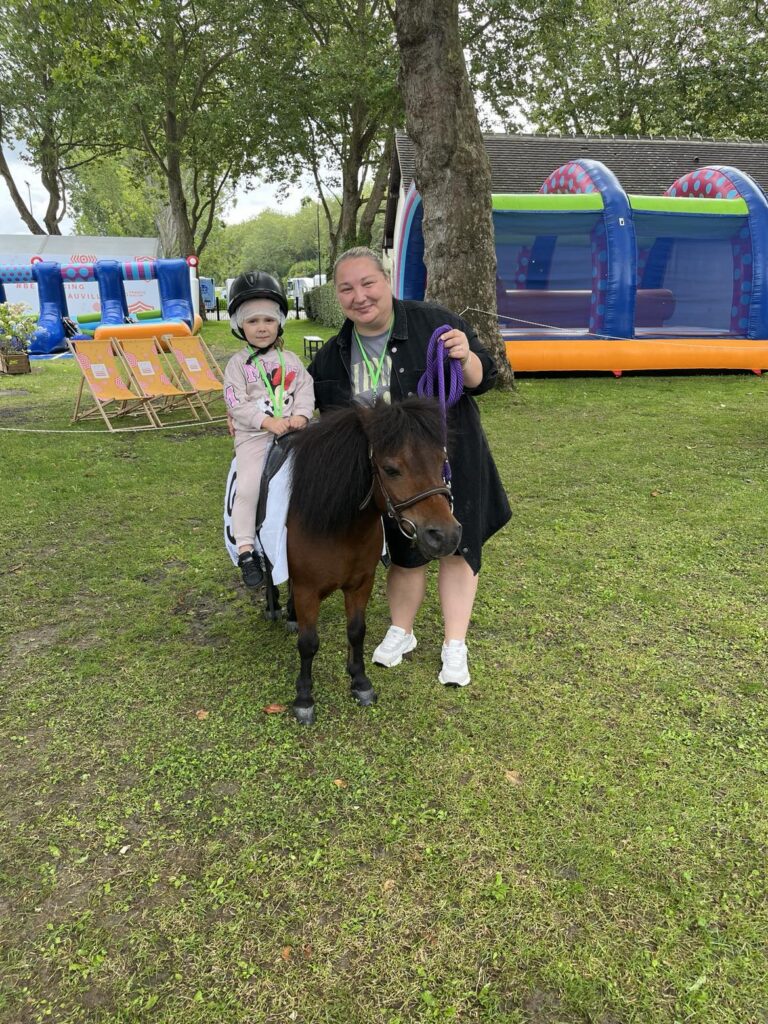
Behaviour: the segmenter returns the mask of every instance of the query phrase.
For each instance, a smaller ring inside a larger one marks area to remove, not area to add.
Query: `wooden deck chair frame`
[[[133,431],[154,429],[160,424],[153,412],[150,402],[142,396],[133,392],[124,383],[113,347],[109,341],[87,341],[67,339],[67,344],[80,370],[81,376],[71,423],[101,417],[110,432]],[[115,427],[107,410],[109,406],[114,406],[113,418],[145,414],[149,424],[130,427]],[[86,385],[94,403],[94,408],[88,409],[80,408]],[[94,368],[98,369],[98,376],[94,374]],[[102,380],[106,382],[104,386],[100,384]]]
[[[184,390],[176,373],[155,336],[125,339],[112,338],[113,347],[122,360],[137,390],[149,400],[156,420],[162,425],[160,414],[173,411],[181,407],[188,409],[196,420],[200,422],[200,416],[193,400],[196,396],[192,393]],[[142,364],[146,362],[150,363],[151,374],[142,373]]]
[[[220,367],[202,337],[198,335],[189,336],[160,338],[160,344],[163,349],[172,352],[180,370],[180,379],[190,387],[192,393],[196,395],[206,416],[212,421],[225,421],[227,416],[213,417],[208,407],[215,399],[224,398],[224,377]],[[188,359],[198,360],[199,368],[190,372]]]

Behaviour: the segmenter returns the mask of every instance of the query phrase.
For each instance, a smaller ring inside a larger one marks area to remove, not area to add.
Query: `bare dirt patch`
[[[173,609],[173,613],[187,620],[190,634],[193,642],[201,646],[223,647],[226,642],[224,638],[216,635],[215,627],[217,618],[229,610],[227,605],[210,597],[197,594],[193,592],[187,592],[180,595]]]
[[[59,638],[62,626],[54,623],[37,625],[34,630],[18,634],[10,638],[8,649],[12,660],[22,659],[30,655],[37,655],[55,645]]]
[[[4,422],[24,424],[30,422],[38,408],[31,404],[25,404],[23,405],[15,405],[11,407],[0,407],[0,419]]]

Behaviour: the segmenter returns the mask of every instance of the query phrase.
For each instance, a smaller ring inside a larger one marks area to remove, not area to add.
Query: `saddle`
[[[270,489],[270,484],[287,463],[290,457],[296,436],[295,432],[288,433],[274,437],[274,441],[267,454],[263,470],[256,512],[256,527],[257,537],[266,518]],[[287,505],[285,511],[287,516]]]

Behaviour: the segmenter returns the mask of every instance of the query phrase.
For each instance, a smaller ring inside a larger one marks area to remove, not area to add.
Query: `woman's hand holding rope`
[[[477,386],[482,378],[482,367],[478,359],[474,358],[466,334],[460,330],[454,328],[441,335],[440,339],[444,346],[446,354],[453,359],[458,359],[464,372],[464,383],[470,387]]]

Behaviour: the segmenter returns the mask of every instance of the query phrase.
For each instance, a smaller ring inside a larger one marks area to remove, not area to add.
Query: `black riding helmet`
[[[264,298],[269,299],[277,303],[285,316],[288,312],[288,301],[278,280],[268,273],[261,271],[249,271],[238,276],[234,281],[229,291],[228,302],[228,313],[231,319],[243,303],[252,299]],[[232,333],[241,340],[245,340],[245,336],[240,328],[232,326]],[[281,325],[278,331],[278,336],[284,332]]]

